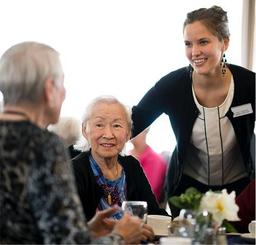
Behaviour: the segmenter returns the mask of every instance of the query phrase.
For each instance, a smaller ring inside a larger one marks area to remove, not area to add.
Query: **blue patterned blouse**
[[[114,180],[109,180],[104,177],[102,172],[99,166],[90,154],[89,161],[90,159],[90,165],[93,171],[97,183],[103,190],[104,194],[100,200],[98,207],[98,210],[103,210],[115,205],[117,205],[121,207],[122,203],[122,202],[126,200],[126,187],[125,174],[123,170],[121,175],[118,179]],[[123,215],[122,211],[118,211],[112,215],[112,218],[117,219],[121,219]]]

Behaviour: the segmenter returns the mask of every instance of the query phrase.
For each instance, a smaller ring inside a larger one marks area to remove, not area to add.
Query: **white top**
[[[232,77],[228,93],[226,99],[220,106],[211,108],[203,107],[197,100],[193,87],[192,89],[194,100],[200,112],[194,124],[191,137],[191,143],[185,158],[185,162],[184,173],[189,176],[207,185],[221,185],[233,182],[243,177],[247,176],[240,151],[237,142],[233,127],[226,114],[231,106],[234,94],[234,82]]]

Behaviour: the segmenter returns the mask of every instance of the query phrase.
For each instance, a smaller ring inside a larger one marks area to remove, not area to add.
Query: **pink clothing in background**
[[[158,154],[154,151],[148,146],[147,146],[142,154],[139,155],[138,159],[151,186],[152,190],[154,193],[158,201],[160,201],[161,195],[164,187],[164,183],[165,179],[167,165],[163,157],[159,154]]]

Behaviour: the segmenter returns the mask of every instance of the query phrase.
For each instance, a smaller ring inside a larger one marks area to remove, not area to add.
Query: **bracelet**
[[[111,238],[113,243],[111,244],[116,245],[124,244],[124,239],[122,235],[115,233],[111,233],[110,238]]]

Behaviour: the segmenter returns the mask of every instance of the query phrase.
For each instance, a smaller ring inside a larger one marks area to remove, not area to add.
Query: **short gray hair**
[[[60,85],[61,77],[63,76],[63,72],[58,52],[51,47],[42,43],[32,42],[24,42],[15,45],[8,49],[2,56],[0,62],[0,89],[3,94],[5,104],[16,104],[22,102],[35,102],[41,99],[45,81],[49,78],[53,79],[56,85]]]
[[[126,115],[126,116],[128,127],[129,132],[131,132],[132,128],[131,110],[117,99],[113,96],[107,95],[103,95],[105,96],[100,96],[96,98],[88,105],[85,113],[82,119],[83,125],[85,125],[88,121],[90,119],[93,108],[97,105],[101,103],[108,104],[119,104],[123,109]]]
[[[49,125],[48,127],[49,131],[51,131],[55,133],[62,138],[67,146],[74,145],[77,143],[81,136],[81,122],[77,118],[68,116],[69,117],[63,117],[59,118],[59,121],[55,124]]]

